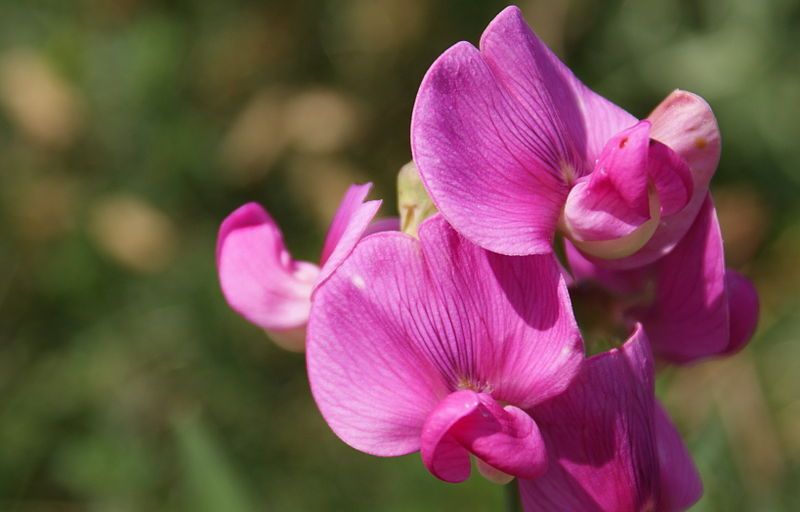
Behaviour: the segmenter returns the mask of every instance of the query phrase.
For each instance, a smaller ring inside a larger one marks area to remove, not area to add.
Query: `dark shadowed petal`
[[[655,426],[658,450],[660,483],[659,501],[656,511],[661,512],[676,512],[686,510],[699,500],[703,492],[702,482],[697,469],[691,457],[678,432],[661,404],[656,401],[655,414]]]
[[[729,344],[729,310],[725,284],[725,270],[722,238],[713,204],[709,195],[692,227],[674,249],[655,266],[656,281],[654,302],[647,310],[635,316],[643,324],[656,355],[672,362],[683,363],[717,354],[723,351]]]
[[[743,348],[752,337],[757,326],[759,314],[759,300],[757,292],[751,281],[735,271],[728,269],[726,273],[726,282],[730,321],[730,341],[724,352],[727,354],[734,353]]]
[[[308,318],[312,285],[319,272],[319,268],[310,263],[293,261],[285,246],[280,230],[268,213],[258,204],[248,203],[235,211],[227,217],[220,227],[217,244],[217,263],[220,282],[224,296],[232,308],[254,324],[271,331],[287,331],[304,326]]]
[[[321,256],[320,263],[322,269],[316,283],[315,288],[325,281],[338,267],[349,254],[368,229],[381,204],[380,200],[363,202],[372,185],[371,182],[363,185],[351,185],[345,195],[332,221],[326,238]]]
[[[340,267],[317,292],[309,326],[308,367],[313,394],[326,421],[343,440],[360,450],[379,455],[396,455],[417,450],[424,423],[439,401],[460,388],[490,393],[494,399],[518,406],[530,406],[564,390],[581,365],[583,348],[559,268],[552,256],[506,257],[484,251],[458,235],[438,214],[422,224],[418,241],[403,233],[381,232],[363,239]]]
[[[530,410],[545,438],[550,466],[541,478],[519,481],[524,509],[529,512],[561,510],[621,512],[651,510],[657,502],[659,487],[659,464],[655,441],[653,363],[647,341],[639,326],[623,347],[591,357],[582,371],[565,393]]]
[[[639,511],[655,504],[658,490],[658,457],[655,444],[653,362],[643,331],[639,326],[623,347],[591,357],[567,392],[535,408],[532,413],[544,436],[550,461],[547,472],[539,478],[519,481],[525,511],[575,510],[588,511]]]
[[[611,270],[596,264],[580,252],[568,239],[564,241],[565,256],[569,266],[569,272],[573,281],[570,287],[580,285],[585,282],[593,282],[605,288],[614,294],[622,296],[639,294],[643,292],[649,276],[648,272],[649,268],[643,268],[626,271],[619,271]]]
[[[536,478],[546,470],[546,454],[540,432],[532,418],[522,410],[512,406],[501,407],[490,395],[469,390],[458,390],[440,402],[425,422],[421,439],[421,456],[426,466],[436,477],[449,482],[461,482],[469,476],[471,467],[470,453],[474,454],[490,466],[507,474],[523,478]]]

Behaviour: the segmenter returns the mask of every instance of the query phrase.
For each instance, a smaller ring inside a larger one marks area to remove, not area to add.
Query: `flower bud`
[[[397,180],[398,194],[398,205],[400,217],[401,231],[416,237],[419,225],[427,218],[433,215],[437,210],[429,196],[422,181],[418,170],[414,162],[410,161],[402,167],[398,174]]]

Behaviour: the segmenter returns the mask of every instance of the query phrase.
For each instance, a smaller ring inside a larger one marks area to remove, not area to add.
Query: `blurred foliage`
[[[315,259],[329,217],[348,183],[372,179],[389,215],[396,206],[393,189],[397,170],[409,159],[408,126],[416,89],[430,62],[458,39],[476,40],[503,2],[411,0],[325,0],[293,2],[110,0],[3,0],[0,4],[0,497],[1,511],[142,510],[496,510],[502,505],[502,491],[478,477],[458,487],[435,481],[415,456],[381,460],[350,450],[329,431],[310,398],[302,356],[281,351],[227,308],[217,288],[213,257],[216,227],[227,213],[248,199],[263,202],[277,218],[296,257]],[[674,87],[704,95],[717,113],[723,133],[723,159],[713,185],[725,233],[730,264],[754,278],[762,294],[763,314],[757,339],[738,358],[664,372],[658,391],[681,427],[704,475],[706,495],[695,510],[800,510],[800,269],[800,207],[796,199],[800,190],[800,5],[794,0],[570,0],[522,1],[529,22],[590,86],[642,117]]]

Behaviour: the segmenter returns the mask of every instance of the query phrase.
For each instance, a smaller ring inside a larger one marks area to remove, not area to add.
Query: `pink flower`
[[[365,238],[316,295],[309,324],[307,358],[311,390],[326,421],[340,438],[355,448],[374,455],[395,456],[420,450],[425,466],[440,479],[453,482],[465,480],[470,472],[470,453],[504,473],[533,479],[546,469],[544,446],[537,424],[523,411],[564,391],[583,361],[583,346],[560,271],[552,256],[505,257],[485,251],[463,239],[438,215],[421,224],[418,240],[399,232],[385,232]]]
[[[713,356],[732,353],[743,347],[753,335],[757,324],[759,309],[757,292],[748,280],[736,272],[725,267],[723,244],[719,225],[710,195],[707,196],[691,228],[670,253],[648,266],[626,271],[615,271],[596,265],[583,256],[572,244],[566,242],[566,253],[571,272],[576,284],[591,281],[601,285],[614,294],[618,301],[628,305],[626,316],[629,321],[642,323],[656,355],[665,360],[676,363],[686,363]]]
[[[289,349],[302,351],[312,294],[316,288],[329,277],[349,254],[360,238],[368,231],[397,228],[397,219],[379,221],[369,227],[382,201],[364,201],[372,184],[350,186],[330,226],[320,258],[320,266],[309,262],[294,260],[284,244],[282,233],[276,223],[262,207],[255,203],[248,203],[237,209],[224,220],[219,231],[216,254],[219,277],[223,294],[231,307],[249,321],[265,330],[279,343]]]
[[[641,328],[623,348],[584,360],[582,344],[559,266],[551,255],[505,256],[483,250],[461,237],[438,214],[421,224],[419,241],[403,233],[387,232],[364,239],[316,295],[309,324],[307,363],[312,393],[326,421],[341,439],[358,450],[380,456],[397,456],[420,450],[423,463],[434,476],[449,482],[463,482],[471,472],[470,454],[477,458],[479,471],[492,478],[504,474],[518,477],[527,510],[644,510],[653,504],[660,510],[682,509],[697,500],[702,490],[696,471],[674,428],[654,400],[652,358]]]
[[[584,86],[530,30],[517,7],[509,7],[499,14],[482,35],[479,50],[467,42],[457,43],[436,60],[426,75],[419,90],[412,119],[412,148],[415,161],[436,207],[461,234],[486,249],[511,255],[551,253],[554,234],[558,228],[584,252],[615,268],[630,268],[650,263],[671,250],[688,229],[701,206],[719,158],[720,138],[714,115],[702,98],[683,91],[674,91],[646,120],[640,121]]]

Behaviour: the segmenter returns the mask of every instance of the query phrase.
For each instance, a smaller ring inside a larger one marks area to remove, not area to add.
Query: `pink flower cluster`
[[[427,470],[444,481],[459,482],[469,478],[473,458],[479,471],[494,482],[517,478],[525,510],[669,511],[686,509],[699,499],[703,486],[689,454],[654,393],[654,360],[682,364],[736,352],[753,336],[758,316],[758,299],[751,282],[725,266],[721,233],[708,187],[719,160],[720,137],[715,117],[704,100],[686,91],[673,91],[645,120],[639,120],[584,86],[530,30],[518,9],[511,6],[499,14],[482,35],[479,49],[464,41],[448,49],[429,69],[420,87],[412,118],[411,147],[424,186],[439,212],[423,222],[416,237],[399,231],[397,220],[372,222],[381,202],[365,200],[369,185],[350,187],[326,238],[319,265],[292,260],[274,221],[259,205],[247,204],[229,216],[221,226],[216,256],[222,289],[231,306],[249,320],[298,349],[306,339],[308,374],[313,395],[325,420],[342,440],[358,450],[380,456],[396,456],[418,451]],[[630,336],[617,347],[587,358],[581,330],[573,314],[571,291],[589,282],[606,290]],[[563,245],[564,262],[555,257],[557,245]]]

